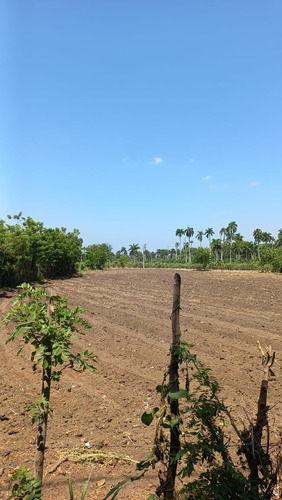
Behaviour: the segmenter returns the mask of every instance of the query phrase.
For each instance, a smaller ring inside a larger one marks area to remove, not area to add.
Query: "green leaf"
[[[43,361],[43,365],[42,365],[44,370],[45,370],[49,367],[49,363],[48,360],[44,359]]]
[[[70,478],[67,479],[69,489],[70,499],[71,500],[75,499],[74,498],[73,493],[72,482]]]
[[[85,500],[84,499],[86,495],[87,489],[90,481],[94,466],[92,466],[90,473],[88,477],[88,478],[84,484],[81,497],[81,500]]]
[[[173,420],[173,418],[170,422],[170,427],[173,428],[178,424],[179,424],[179,420]]]
[[[150,413],[144,412],[141,417],[141,419],[142,423],[146,425],[147,426],[149,426],[152,422],[154,418],[153,413]]]
[[[128,481],[125,480],[120,482],[116,485],[116,486],[112,488],[109,492],[102,500],[106,500],[110,498],[112,494],[112,500],[114,500],[118,494],[123,485]]]
[[[154,453],[152,451],[151,454],[144,460],[140,462],[136,465],[136,468],[138,471],[149,468],[151,464],[150,460],[154,457]]]
[[[180,399],[187,398],[188,394],[188,391],[183,389],[173,393],[171,392],[168,393],[168,396],[172,399]]]

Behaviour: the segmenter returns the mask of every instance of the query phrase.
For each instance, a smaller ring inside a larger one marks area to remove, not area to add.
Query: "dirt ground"
[[[154,388],[161,382],[169,360],[168,354],[171,340],[171,319],[174,270],[154,269],[119,269],[92,273],[66,280],[49,281],[46,285],[52,294],[67,295],[72,303],[86,308],[86,317],[93,329],[77,341],[77,350],[88,349],[98,355],[97,369],[95,373],[64,372],[60,383],[53,384],[51,402],[54,412],[48,428],[44,486],[44,500],[66,500],[68,496],[67,476],[73,479],[75,498],[79,499],[82,486],[90,471],[92,465],[62,460],[64,453],[80,448],[92,451],[106,452],[107,460],[100,458],[95,462],[87,498],[101,500],[113,485],[134,475],[136,462],[147,457],[151,450],[154,428],[144,426],[140,419],[143,412],[159,402]],[[180,317],[183,339],[195,345],[194,350],[202,361],[210,367],[222,386],[222,396],[234,413],[239,426],[247,417],[254,418],[262,373],[257,341],[271,346],[276,351],[278,364],[274,368],[276,376],[271,382],[269,393],[271,435],[271,442],[278,442],[281,425],[282,377],[282,275],[232,271],[197,271],[181,270],[181,310]],[[0,330],[0,367],[1,389],[0,424],[0,498],[6,498],[7,481],[13,469],[21,465],[32,468],[35,445],[36,429],[31,426],[29,417],[24,410],[27,403],[37,399],[40,391],[40,374],[33,374],[29,357],[30,350],[27,346],[17,358],[17,343],[5,344],[8,331],[12,332],[12,324]],[[157,481],[154,472],[150,472],[145,480],[126,484],[118,499],[144,500],[153,493]],[[9,311],[16,292],[12,290],[0,293],[0,321]]]

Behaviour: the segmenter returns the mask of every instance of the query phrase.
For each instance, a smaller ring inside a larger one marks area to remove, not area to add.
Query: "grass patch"
[[[100,450],[96,449],[75,448],[70,450],[70,449],[60,450],[59,454],[61,460],[67,460],[74,463],[84,463],[91,464],[89,463],[111,464],[121,462],[139,463],[127,455],[117,452],[113,452]]]

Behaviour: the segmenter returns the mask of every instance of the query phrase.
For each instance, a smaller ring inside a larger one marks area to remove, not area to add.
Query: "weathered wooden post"
[[[255,481],[257,487],[259,479],[259,471],[261,471],[264,476],[269,474],[267,468],[271,463],[271,459],[269,453],[269,439],[268,414],[269,406],[267,406],[267,402],[268,384],[271,374],[274,375],[271,368],[275,360],[275,352],[272,352],[271,346],[262,348],[258,340],[258,346],[262,355],[262,363],[264,367],[263,373],[264,372],[261,384],[260,393],[257,406],[257,411],[256,422],[254,426],[251,426],[250,430],[246,438],[243,438],[243,442],[247,445],[245,453],[250,470],[249,478]],[[263,430],[265,427],[267,430],[267,444],[265,451],[262,444]],[[274,473],[269,486],[270,491],[271,493],[276,480],[275,474]]]
[[[179,360],[180,323],[179,321],[180,301],[181,277],[177,272],[174,277],[173,298],[173,306],[171,318],[172,322],[172,334],[171,357],[169,369],[169,392],[175,393],[179,391],[179,376],[178,372]],[[169,461],[165,483],[164,496],[164,500],[173,500],[174,496],[174,490],[177,467],[177,461],[175,458],[180,449],[179,432],[179,424],[177,424],[170,429],[170,444]],[[176,419],[179,417],[179,404],[178,399],[169,399],[170,409],[171,418]]]

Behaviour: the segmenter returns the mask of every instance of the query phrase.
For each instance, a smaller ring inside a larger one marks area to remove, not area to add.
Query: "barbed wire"
[[[91,447],[80,445],[82,446],[76,445],[75,446],[71,445],[46,446],[46,451],[50,450],[69,449],[79,449],[83,448],[88,449],[101,449],[105,448],[114,449],[124,448],[145,449],[150,449],[154,446],[152,443],[148,445],[137,445],[131,444],[117,445],[119,446],[106,444],[101,446],[101,443],[94,443],[89,446]],[[25,451],[31,451],[36,445],[32,445],[28,447],[13,449],[7,449],[3,451],[0,448],[0,455],[4,456]],[[272,448],[281,446],[280,442],[275,443],[270,443],[268,446]],[[227,448],[238,448],[238,444],[229,444]],[[268,445],[262,445],[262,448],[267,448]]]

